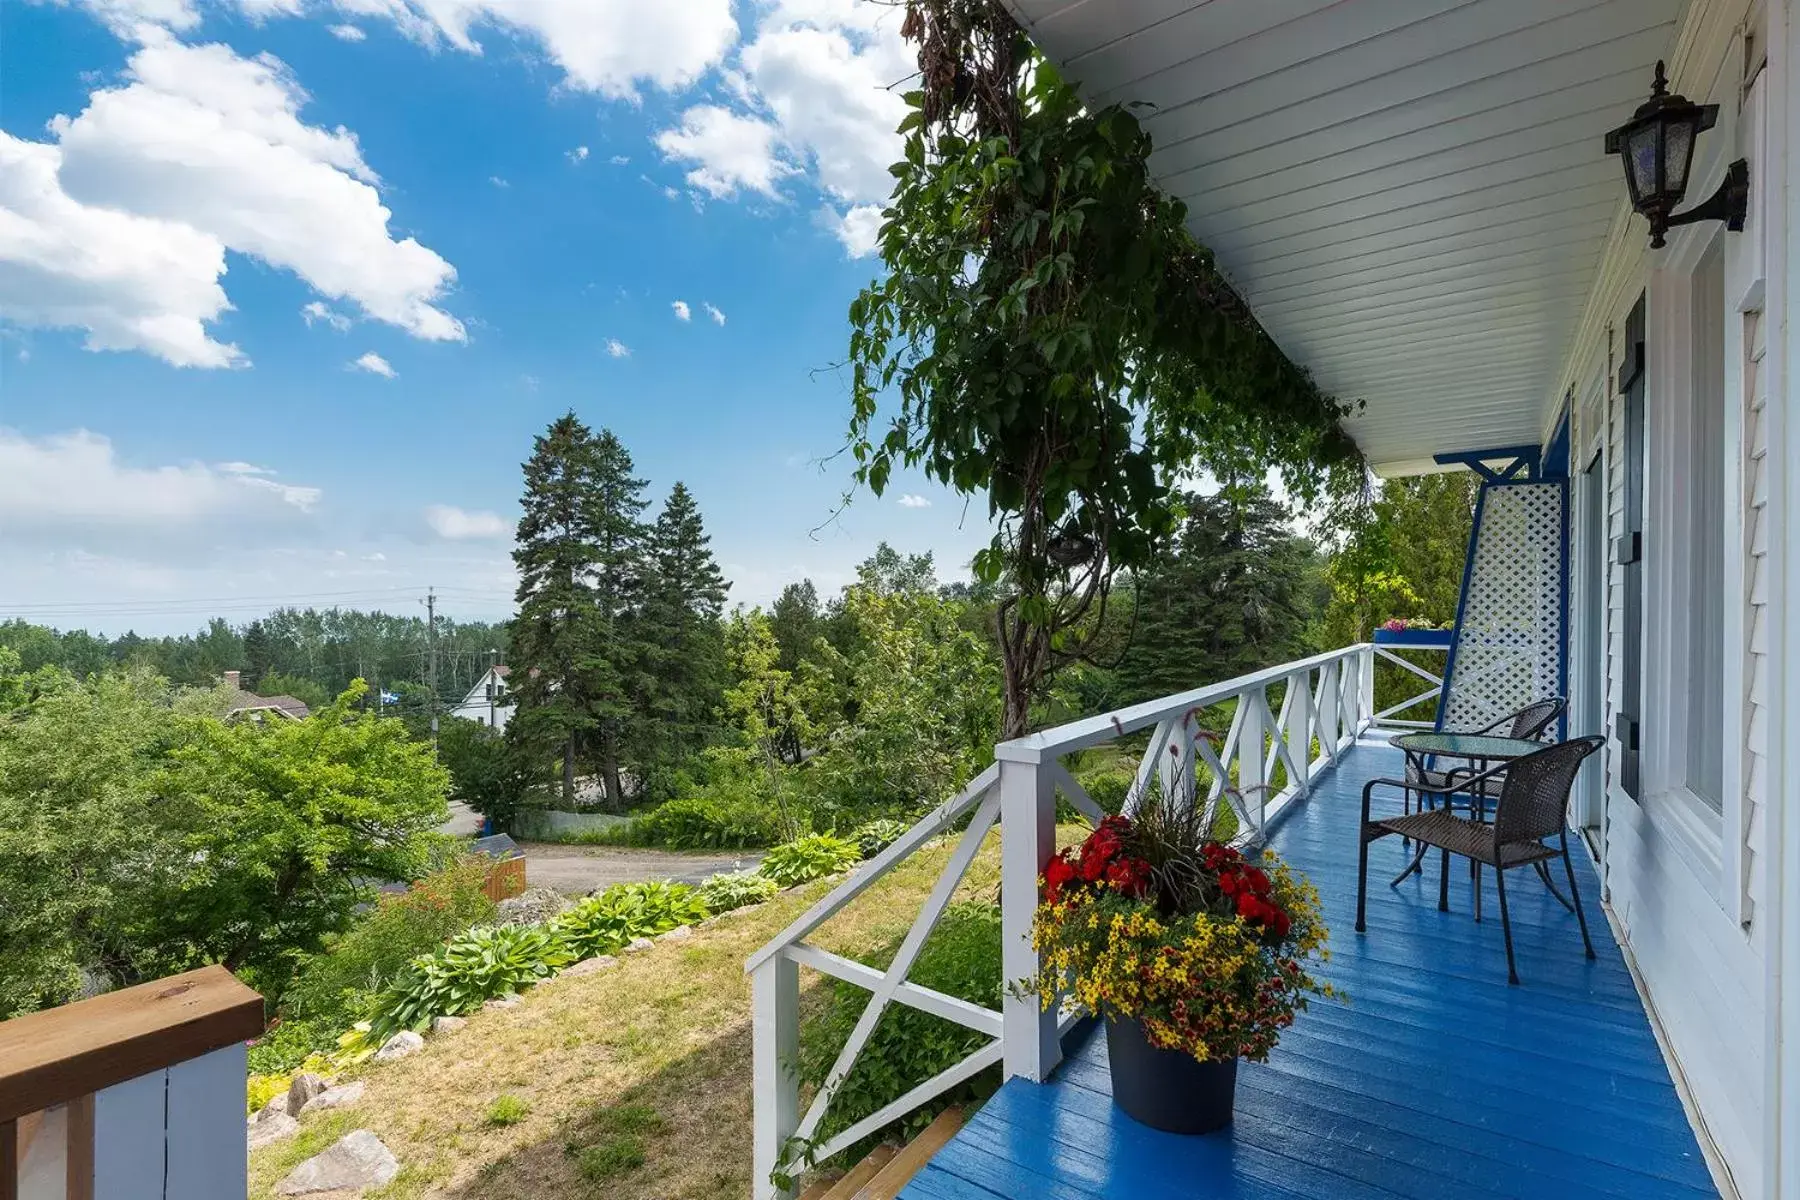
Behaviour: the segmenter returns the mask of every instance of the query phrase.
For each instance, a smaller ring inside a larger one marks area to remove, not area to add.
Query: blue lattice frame
[[[1467,546],[1457,611],[1439,697],[1435,728],[1442,733],[1450,708],[1451,691],[1455,682],[1477,557],[1491,489],[1526,487],[1554,487],[1558,494],[1559,520],[1557,534],[1558,575],[1556,600],[1558,612],[1555,674],[1557,695],[1568,696],[1569,640],[1570,489],[1566,471],[1548,479],[1539,475],[1540,457],[1535,447],[1466,452],[1437,456],[1439,462],[1457,461],[1470,465],[1483,476]],[[1485,464],[1515,454],[1512,463],[1497,469]],[[1559,720],[1558,736],[1567,737],[1567,711]]]

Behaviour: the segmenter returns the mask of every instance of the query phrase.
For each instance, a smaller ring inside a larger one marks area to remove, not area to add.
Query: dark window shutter
[[[1623,573],[1623,639],[1621,673],[1621,700],[1614,731],[1620,743],[1621,786],[1634,800],[1640,796],[1641,778],[1640,716],[1642,709],[1642,664],[1644,579],[1644,538],[1646,322],[1645,301],[1641,295],[1625,322],[1624,355],[1618,382],[1623,404],[1624,434],[1624,529],[1614,551]]]

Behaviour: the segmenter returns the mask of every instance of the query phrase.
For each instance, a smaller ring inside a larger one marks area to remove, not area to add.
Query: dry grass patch
[[[367,1094],[357,1107],[307,1119],[296,1139],[259,1150],[251,1158],[251,1197],[266,1198],[291,1167],[354,1128],[371,1128],[404,1164],[401,1177],[371,1196],[557,1200],[714,1200],[750,1194],[751,1094],[750,988],[742,963],[836,883],[821,880],[755,908],[726,915],[685,942],[666,943],[599,973],[540,984],[513,1010],[475,1013],[462,1030],[429,1040],[422,1053],[366,1069]],[[912,922],[953,845],[945,839],[903,863],[814,935],[816,944],[851,953],[898,936]],[[959,898],[994,900],[998,892],[998,833],[989,838],[965,881]],[[803,971],[804,1003],[819,1004],[825,990]],[[503,1106],[508,1121],[490,1119]]]

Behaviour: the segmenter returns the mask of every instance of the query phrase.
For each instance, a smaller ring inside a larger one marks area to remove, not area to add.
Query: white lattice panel
[[[1483,727],[1532,701],[1561,694],[1564,587],[1564,509],[1567,493],[1563,481],[1484,485],[1480,524],[1476,531],[1469,574],[1448,675],[1442,729],[1469,730]]]

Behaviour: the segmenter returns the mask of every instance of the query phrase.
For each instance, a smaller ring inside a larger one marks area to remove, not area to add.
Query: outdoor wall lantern
[[[1622,156],[1632,207],[1650,221],[1653,249],[1665,246],[1664,233],[1671,227],[1709,220],[1723,220],[1730,231],[1741,232],[1746,218],[1749,186],[1747,161],[1740,159],[1728,166],[1725,180],[1713,196],[1683,214],[1672,213],[1685,194],[1697,135],[1715,126],[1718,105],[1696,105],[1679,95],[1669,95],[1664,63],[1657,61],[1651,98],[1638,108],[1630,121],[1606,134],[1605,152]]]

